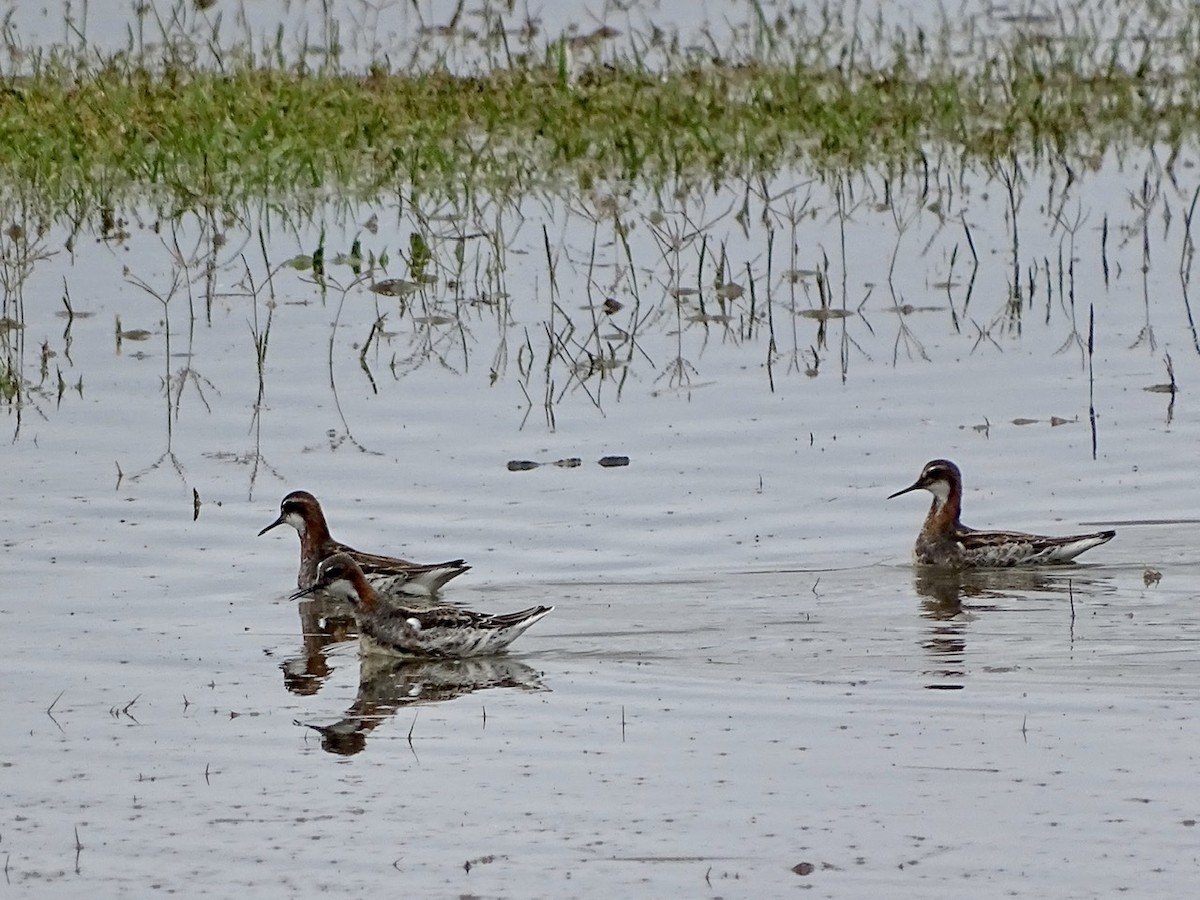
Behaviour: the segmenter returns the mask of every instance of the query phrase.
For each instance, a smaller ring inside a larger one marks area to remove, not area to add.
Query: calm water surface
[[[744,187],[666,201],[626,190],[438,210],[330,205],[312,221],[293,223],[276,212],[218,227],[131,217],[126,240],[98,241],[54,229],[28,247],[45,256],[6,293],[5,361],[26,380],[26,403],[5,406],[2,632],[1,851],[13,895],[139,894],[157,890],[214,896],[386,890],[413,896],[771,896],[808,888],[820,896],[1184,896],[1195,879],[1200,632],[1196,460],[1200,358],[1188,308],[1192,248],[1183,215],[1198,184],[1186,160],[1170,180],[1153,160],[1107,160],[1068,190],[1049,173],[1026,171],[1015,216],[1001,183],[982,175],[899,186],[872,175],[834,190],[792,172],[762,195]],[[291,532],[255,537],[294,488],[315,492],[340,540],[427,561],[463,556],[475,567],[446,592],[456,603],[497,612],[545,602],[558,607],[499,661],[364,668],[337,611],[289,603],[298,551]],[[1120,535],[1076,567],[948,579],[915,573],[907,556],[927,503],[915,496],[883,501],[937,455],[964,467],[968,523],[1061,532],[1113,525]],[[282,264],[315,251],[324,229],[327,276]],[[349,254],[357,237],[364,257],[389,260],[357,281]],[[414,232],[431,250],[425,268],[411,263]],[[510,472],[509,461],[582,461]],[[1168,354],[1178,394],[1146,390],[1168,382]],[[604,455],[628,455],[628,467],[600,467]],[[628,253],[615,236],[614,216],[629,230]]]

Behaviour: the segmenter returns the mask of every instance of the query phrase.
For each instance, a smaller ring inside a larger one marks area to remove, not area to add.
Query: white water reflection
[[[461,659],[389,660],[385,662],[365,656],[358,660],[360,679],[357,695],[342,718],[331,724],[304,724],[320,734],[323,750],[338,755],[353,755],[362,751],[371,732],[389,721],[402,709],[418,710],[422,706],[452,701],[478,692],[502,688],[514,688],[533,691],[546,689],[538,672],[526,664],[507,656]]]

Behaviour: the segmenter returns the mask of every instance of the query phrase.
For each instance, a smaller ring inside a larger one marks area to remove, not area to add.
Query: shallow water
[[[535,682],[419,704],[402,676],[361,675],[353,646],[339,645],[323,658],[331,670],[317,694],[290,693],[279,667],[301,651],[290,607],[248,590],[177,597],[176,626],[148,613],[134,636],[104,635],[106,619],[49,653],[45,638],[70,631],[56,603],[38,610],[35,642],[8,648],[9,679],[37,686],[6,702],[9,824],[4,835],[12,883],[69,895],[83,885],[114,892],[153,886],[212,894],[248,889],[263,893],[393,887],[417,893],[592,895],[606,887],[653,893],[773,894],[807,880],[825,896],[896,890],[931,896],[961,896],[963,881],[1054,896],[1082,896],[1126,887],[1142,895],[1178,893],[1191,880],[1194,756],[1196,615],[1187,595],[1188,568],[1163,571],[1164,586],[1143,590],[1140,571],[1115,565],[1037,577],[1000,577],[964,599],[965,613],[945,620],[940,594],[891,565],[824,574],[815,593],[786,573],[712,575],[704,581],[502,586],[478,594],[498,607],[552,595],[561,607],[504,665]],[[379,717],[347,746],[298,724],[331,727],[370,714]],[[114,630],[136,620],[101,593]],[[803,878],[788,870],[805,861],[817,869]],[[73,830],[85,847],[75,860]]]
[[[992,894],[1185,896],[1194,879],[1200,614],[1194,468],[1200,359],[1188,309],[1193,160],[1181,160],[1174,184],[1154,160],[1107,160],[1068,190],[1048,172],[1027,171],[1017,217],[1020,300],[1012,304],[1013,214],[997,179],[935,177],[936,197],[873,175],[832,190],[792,172],[762,196],[743,187],[660,202],[631,190],[439,211],[331,205],[316,222],[285,223],[278,212],[214,233],[191,221],[155,233],[148,209],[125,241],[75,241],[53,228],[38,246],[50,255],[6,299],[5,360],[26,379],[24,407],[5,406],[0,672],[4,675],[0,843],[8,885],[50,897],[165,891],[222,896],[392,889],[416,896],[775,895],[807,886],[822,896]],[[316,492],[340,540],[427,561],[463,556],[475,567],[447,589],[447,599],[490,611],[552,602],[557,608],[498,662],[362,668],[333,611],[290,603],[297,541],[285,528],[255,538],[293,488]],[[1118,537],[1073,567],[940,579],[914,572],[907,559],[926,500],[887,497],[938,455],[964,467],[968,523],[1059,532],[1117,526]],[[397,296],[370,292],[343,259],[354,239],[391,264],[371,277],[413,280],[405,257],[415,230],[431,244],[435,281]],[[330,280],[279,264],[315,249],[325,229]],[[509,461],[578,459],[581,464],[509,471]],[[613,234],[614,209],[630,232],[628,255]],[[1146,214],[1131,203],[1146,183],[1156,188]],[[1179,393],[1146,391],[1165,382],[1168,353]],[[271,323],[260,381],[255,341]],[[604,455],[628,455],[629,466],[600,467]]]

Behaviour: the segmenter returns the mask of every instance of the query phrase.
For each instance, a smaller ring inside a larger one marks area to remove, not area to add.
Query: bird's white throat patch
[[[950,486],[949,482],[942,480],[936,480],[927,485],[926,488],[935,497],[939,507],[944,505],[947,501],[950,495]]]

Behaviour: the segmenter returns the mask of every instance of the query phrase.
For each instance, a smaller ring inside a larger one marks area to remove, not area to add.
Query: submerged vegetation
[[[332,192],[358,199],[417,194],[451,198],[482,191],[497,196],[571,185],[585,189],[597,182],[638,183],[655,188],[768,178],[790,165],[824,176],[872,167],[900,174],[938,161],[971,167],[1014,157],[1088,168],[1106,151],[1165,146],[1170,157],[1194,141],[1200,120],[1200,12],[1190,6],[1153,22],[1093,21],[1078,11],[980,24],[943,21],[939,32],[850,21],[831,13],[772,12],[752,5],[751,24],[689,44],[654,27],[640,35],[605,26],[586,36],[550,36],[531,23],[487,14],[469,30],[460,8],[448,26],[412,29],[422,51],[401,67],[382,57],[356,69],[341,64],[335,35],[317,59],[289,57],[278,43],[264,51],[223,41],[220,23],[186,8],[157,21],[156,41],[132,32],[127,49],[102,56],[90,48],[22,49],[10,28],[0,76],[0,143],[4,148],[3,191],[44,215],[94,221],[105,232],[116,207],[147,196],[169,209],[226,208],[257,200],[295,202]]]

